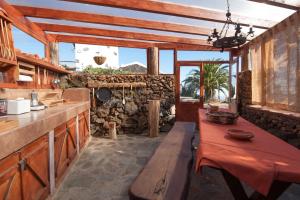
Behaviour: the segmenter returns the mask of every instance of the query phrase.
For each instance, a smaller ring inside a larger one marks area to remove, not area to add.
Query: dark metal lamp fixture
[[[226,21],[222,28],[221,32],[218,32],[216,28],[213,31],[211,35],[209,35],[207,40],[210,45],[212,43],[214,47],[219,48],[223,51],[226,48],[240,47],[242,44],[246,43],[247,39],[248,36],[253,37],[254,37],[254,31],[252,26],[251,25],[247,34],[246,34],[241,31],[242,29],[241,25],[232,21],[231,18],[230,6],[228,0],[227,1],[227,6]],[[228,31],[231,24],[235,26],[235,34],[232,36],[227,36]]]

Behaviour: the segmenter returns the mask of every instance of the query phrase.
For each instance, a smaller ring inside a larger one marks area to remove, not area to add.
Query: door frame
[[[204,107],[204,72],[205,74],[204,68],[204,64],[208,64],[206,63],[213,64],[229,64],[229,61],[177,61],[176,59],[175,66],[175,105],[177,109],[180,109],[181,106],[189,106],[197,104],[199,109]],[[195,67],[195,66],[200,68],[200,97],[199,102],[180,102],[180,67],[185,67],[183,66],[190,67]],[[176,120],[178,120],[178,112],[176,112]],[[196,121],[197,123],[197,118],[195,116],[193,121]],[[198,112],[198,108],[197,110],[194,112]],[[179,118],[182,119],[182,117]]]

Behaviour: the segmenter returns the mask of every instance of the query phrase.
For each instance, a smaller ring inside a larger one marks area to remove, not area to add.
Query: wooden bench
[[[187,122],[176,122],[174,126],[156,150],[148,162],[134,181],[129,190],[129,195],[131,200],[170,200],[185,199],[189,180],[189,174],[192,167],[192,162],[193,158],[192,151],[192,140],[194,136],[195,123]]]

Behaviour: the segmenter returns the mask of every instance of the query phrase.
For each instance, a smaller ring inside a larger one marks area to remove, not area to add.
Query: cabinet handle
[[[19,166],[21,171],[25,171],[26,169],[27,163],[26,159],[21,159],[23,160],[19,161]]]

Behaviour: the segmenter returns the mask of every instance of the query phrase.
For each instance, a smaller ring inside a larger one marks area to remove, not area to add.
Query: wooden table
[[[204,166],[212,167],[221,171],[234,197],[239,200],[250,199],[276,199],[293,183],[300,183],[300,151],[294,147],[240,117],[235,125],[221,125],[208,122],[205,118],[205,110],[199,109],[199,116],[200,141],[198,149],[196,169],[199,170]],[[231,128],[240,129],[250,131],[255,135],[252,141],[241,141],[228,137],[226,131]],[[248,196],[242,186],[241,181],[252,187],[255,191],[252,195]]]

